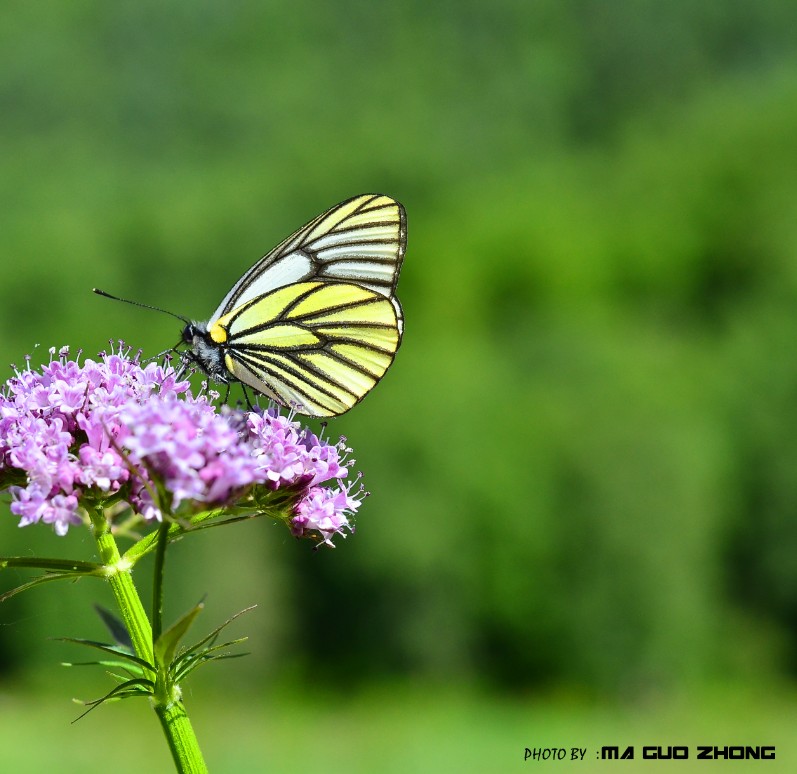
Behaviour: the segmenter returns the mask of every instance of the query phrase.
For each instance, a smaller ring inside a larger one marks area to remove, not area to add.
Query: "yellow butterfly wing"
[[[401,340],[399,306],[396,300],[374,289],[359,284],[315,280],[290,284],[251,299],[215,320],[207,329],[211,339],[223,349],[225,365],[237,379],[280,403],[312,416],[334,416],[346,412],[362,399],[382,377],[392,362]]]

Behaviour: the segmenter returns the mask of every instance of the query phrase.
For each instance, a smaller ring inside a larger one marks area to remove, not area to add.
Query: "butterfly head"
[[[196,342],[197,338],[203,338],[207,335],[206,326],[200,323],[189,322],[184,328],[182,332],[182,342],[193,346]]]
[[[188,322],[182,332],[182,340],[189,348],[188,357],[214,380],[228,384],[230,375],[228,368],[225,364],[223,348],[211,338],[206,323]]]

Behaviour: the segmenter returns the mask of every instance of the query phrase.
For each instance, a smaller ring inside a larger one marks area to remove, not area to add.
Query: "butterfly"
[[[368,194],[350,198],[316,217],[260,259],[236,282],[207,322],[187,322],[180,341],[188,347],[182,355],[215,380],[227,384],[238,381],[282,405],[309,416],[322,417],[336,416],[350,410],[377,384],[392,363],[403,336],[403,312],[395,292],[407,244],[406,212],[401,204],[386,195]]]

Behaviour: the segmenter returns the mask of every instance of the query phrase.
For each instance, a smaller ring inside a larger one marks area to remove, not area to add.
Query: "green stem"
[[[108,580],[137,655],[149,663],[154,664],[152,632],[150,624],[140,598],[133,582],[130,565],[122,560],[103,509],[99,508],[91,514],[92,526],[102,562],[105,566]]]
[[[166,547],[167,548],[170,525],[165,521],[160,524],[157,534],[157,546],[155,560],[153,591],[153,607],[152,611],[153,627],[153,642],[157,641],[161,634],[162,630],[163,606],[163,583]]]
[[[177,771],[181,774],[207,774],[208,770],[201,754],[195,734],[182,702],[176,701],[169,704],[156,705],[155,709],[168,742]]]
[[[131,638],[137,656],[150,664],[155,665],[152,629],[132,578],[132,563],[121,557],[103,509],[99,506],[91,515],[94,535],[105,570],[124,623]],[[207,769],[190,721],[180,697],[180,688],[168,685],[167,665],[159,665],[160,674],[153,674],[157,688],[153,700],[153,705],[160,722],[174,761],[178,774],[207,774]],[[167,527],[164,531],[164,546],[167,531]],[[163,564],[161,560],[160,571],[162,576]]]

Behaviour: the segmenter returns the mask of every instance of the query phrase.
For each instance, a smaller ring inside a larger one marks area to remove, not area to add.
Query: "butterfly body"
[[[406,217],[402,205],[387,196],[371,194],[350,198],[311,221],[261,259],[234,285],[207,323],[187,323],[181,339],[189,348],[185,356],[218,382],[239,381],[283,405],[312,416],[334,416],[349,410],[375,386],[392,362],[403,334],[403,314],[395,290],[406,244]]]
[[[205,322],[192,322],[185,327],[182,334],[182,341],[189,346],[191,354],[188,358],[196,363],[205,373],[217,382],[230,383],[230,374],[224,363],[224,353],[223,348],[211,340]]]

